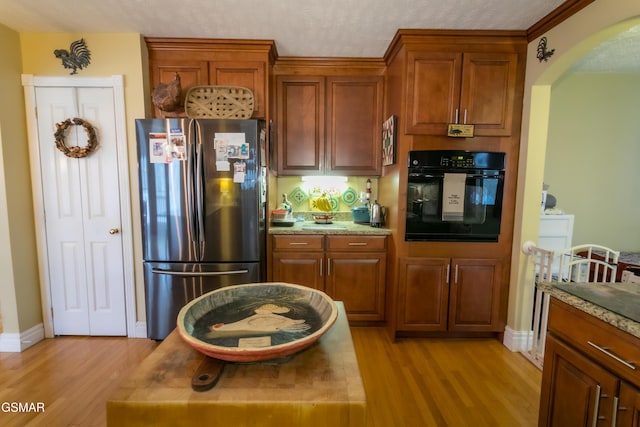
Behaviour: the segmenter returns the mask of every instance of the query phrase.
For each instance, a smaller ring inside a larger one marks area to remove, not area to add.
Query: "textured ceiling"
[[[574,64],[571,71],[575,72],[598,73],[640,73],[640,24],[606,41],[592,49],[590,53]]]
[[[275,40],[279,56],[382,57],[398,28],[526,30],[564,2],[564,0],[296,0],[6,0],[0,0],[0,23],[19,32],[58,32],[81,33],[110,32],[133,32],[148,36],[173,37],[265,39]],[[603,44],[574,66],[573,72],[640,72],[640,29],[635,28]]]
[[[397,28],[455,29],[489,29],[526,30],[565,1],[563,0],[314,0],[41,0],[0,0],[0,23],[20,32],[137,32],[145,36],[274,39],[280,56],[331,56],[382,57]]]

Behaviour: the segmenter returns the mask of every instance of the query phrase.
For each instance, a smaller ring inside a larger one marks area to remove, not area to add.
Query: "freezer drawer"
[[[261,263],[253,263],[196,264],[192,263],[160,263],[146,262],[144,266],[145,282],[147,337],[156,340],[162,340],[175,328],[179,310],[190,301],[206,293],[225,286],[239,284],[261,282]]]

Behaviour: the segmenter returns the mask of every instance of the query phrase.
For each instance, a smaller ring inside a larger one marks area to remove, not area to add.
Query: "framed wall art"
[[[382,166],[391,165],[395,162],[395,153],[396,131],[396,118],[393,114],[383,123],[382,132]]]

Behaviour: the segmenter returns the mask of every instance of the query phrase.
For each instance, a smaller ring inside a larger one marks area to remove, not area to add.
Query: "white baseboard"
[[[129,338],[147,338],[147,334],[146,321],[136,321],[135,328],[134,332],[133,330],[133,335],[129,334]]]
[[[530,344],[532,341],[533,331],[518,331],[514,330],[507,326],[505,329],[503,344],[510,350],[514,352],[523,352],[529,350]]]
[[[44,329],[43,324],[39,324],[21,333],[4,333],[0,334],[0,352],[21,352],[41,341],[45,338]]]

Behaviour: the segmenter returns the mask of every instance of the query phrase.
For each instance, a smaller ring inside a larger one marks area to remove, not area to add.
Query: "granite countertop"
[[[334,221],[330,224],[317,224],[313,221],[306,221],[302,222],[297,222],[292,226],[276,226],[270,225],[269,230],[269,234],[276,234],[280,235],[293,234],[320,234],[343,235],[387,235],[391,234],[391,230],[387,228],[375,227],[365,224],[357,224],[352,221]]]
[[[615,327],[636,337],[640,338],[640,321],[634,320],[640,318],[640,285],[631,283],[614,283],[600,284],[578,283],[565,283],[552,282],[548,283],[539,283],[538,286],[541,290],[555,298],[566,303]]]

